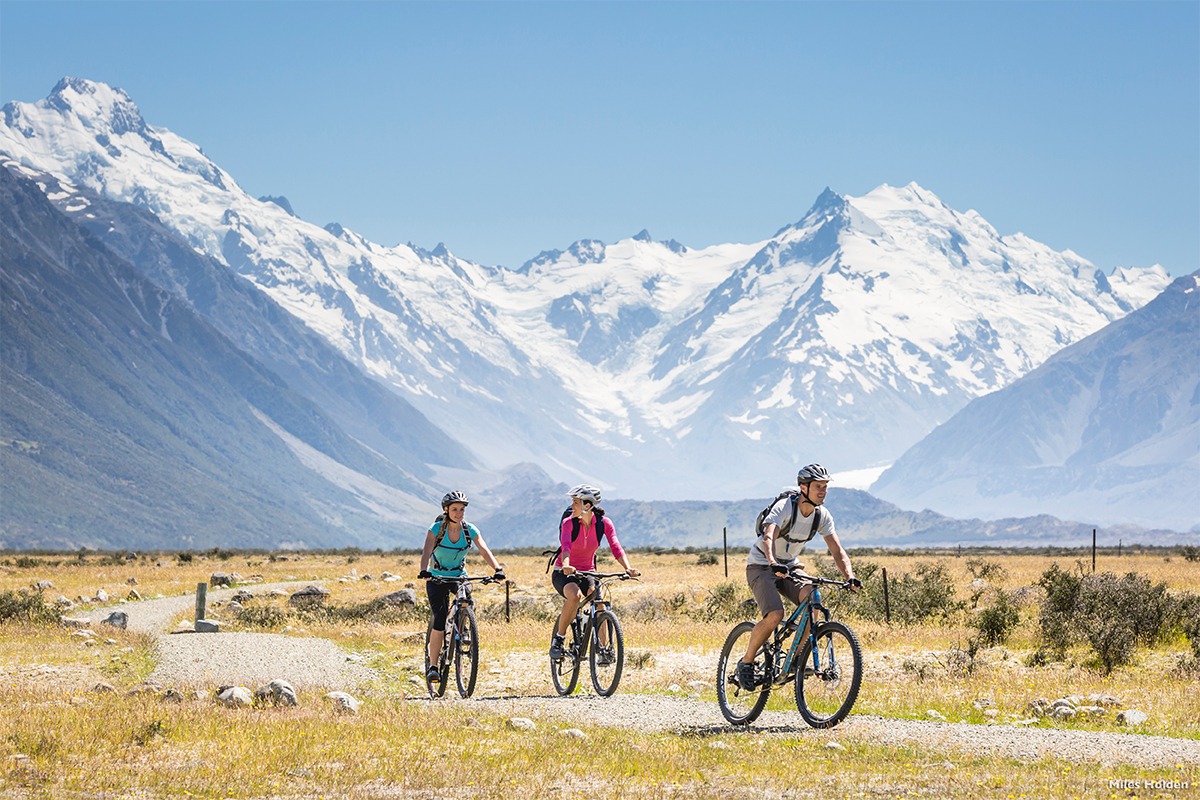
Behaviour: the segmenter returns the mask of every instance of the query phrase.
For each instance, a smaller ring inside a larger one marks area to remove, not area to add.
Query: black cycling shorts
[[[585,598],[595,589],[595,580],[589,577],[581,576],[577,572],[569,576],[564,575],[562,570],[554,570],[552,574],[552,583],[557,593],[561,596],[565,597],[564,589],[566,585],[573,583],[579,587],[582,593]]]

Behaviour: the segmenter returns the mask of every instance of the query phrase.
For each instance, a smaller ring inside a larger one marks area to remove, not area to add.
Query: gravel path
[[[156,637],[155,648],[158,664],[148,680],[163,686],[205,688],[223,685],[244,685],[252,689],[277,678],[285,679],[298,690],[317,687],[349,691],[374,678],[373,670],[347,659],[347,653],[329,639],[253,633],[185,634],[165,635],[173,620],[182,613],[195,611],[195,594],[146,600],[93,610],[83,616],[96,626],[115,609],[128,614],[127,629]],[[275,589],[292,592],[314,583],[309,581],[242,586],[234,589],[208,590],[208,602],[229,600],[237,590],[247,590],[257,594]]]
[[[1200,767],[1200,741],[1123,733],[1017,727],[999,724],[989,725],[885,718],[853,714],[833,730],[819,731],[809,728],[795,712],[767,711],[751,726],[737,729],[723,720],[716,702],[657,695],[617,695],[606,699],[584,694],[571,697],[491,698],[455,702],[478,704],[506,714],[526,716],[565,726],[587,722],[594,724],[703,737],[722,734],[808,737],[819,743],[835,741],[849,745],[858,742],[895,746],[908,743],[945,752],[949,759],[957,752],[996,753],[1019,759],[1057,758],[1072,762],[1108,766],[1123,764],[1145,767],[1184,764]]]
[[[465,701],[449,696],[437,702],[448,708],[474,707],[508,716],[526,716],[567,727],[584,723],[692,736],[732,735],[810,737],[816,742],[907,744],[945,751],[950,758],[955,752],[998,753],[1017,759],[1057,758],[1072,762],[1104,765],[1127,764],[1142,767],[1184,764],[1200,767],[1200,741],[1133,734],[896,719],[854,715],[831,731],[813,731],[795,713],[768,711],[752,726],[737,729],[725,722],[715,702],[673,696],[620,694],[605,700],[584,692],[569,698],[554,696],[481,696]],[[373,670],[347,660],[347,654],[330,640],[272,634],[235,633],[162,635],[176,616],[195,607],[193,594],[97,609],[85,615],[96,625],[114,609],[128,613],[128,628],[155,636],[159,663],[150,679],[162,685],[214,686],[220,684],[258,685],[282,677],[299,689],[310,687],[351,690],[374,677]],[[277,588],[292,592],[309,582],[248,586],[255,593]],[[209,600],[227,600],[235,590],[209,591]]]

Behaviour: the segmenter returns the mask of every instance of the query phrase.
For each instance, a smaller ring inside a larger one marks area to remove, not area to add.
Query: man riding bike
[[[809,539],[820,533],[839,571],[851,582],[851,590],[858,591],[862,584],[855,578],[849,557],[843,548],[836,533],[832,514],[823,506],[831,475],[821,464],[810,464],[797,471],[799,491],[789,490],[776,501],[763,519],[763,531],[750,549],[747,559],[746,578],[762,616],[751,631],[746,652],[737,666],[738,684],[747,691],[756,688],[753,663],[755,655],[784,617],[783,596],[798,606],[811,592],[813,587],[798,585],[787,576],[792,570],[804,568],[796,560]]]

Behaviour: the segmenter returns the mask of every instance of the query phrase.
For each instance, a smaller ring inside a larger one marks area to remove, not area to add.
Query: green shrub
[[[24,591],[2,591],[0,595],[0,623],[12,621],[20,623],[39,624],[56,624],[60,622],[60,614],[52,607],[46,604],[44,597],[39,593],[31,593]]]
[[[1146,577],[1131,572],[1122,577],[1108,572],[1099,574],[1077,575],[1063,571],[1055,564],[1038,580],[1048,593],[1039,619],[1044,647],[1061,659],[1072,643],[1081,642],[1090,646],[1106,674],[1131,662],[1138,644],[1152,645],[1166,637],[1181,617],[1178,602],[1169,595],[1165,583],[1154,584]]]
[[[916,565],[914,573],[906,573],[894,577],[889,575],[889,598],[892,619],[903,624],[915,624],[934,620],[945,621],[965,608],[965,603],[955,599],[955,587],[945,563],[920,562]],[[878,603],[877,608],[882,605],[882,591],[873,592]]]
[[[1044,573],[1037,583],[1045,589],[1046,595],[1039,617],[1039,626],[1045,650],[1059,659],[1063,658],[1075,635],[1072,625],[1072,619],[1078,599],[1082,576],[1062,570],[1056,562]]]
[[[1005,591],[997,591],[996,599],[990,607],[986,608],[977,614],[972,625],[977,630],[979,643],[985,646],[996,646],[1004,643],[1019,623],[1019,612]]]
[[[1007,577],[1007,571],[1000,562],[977,558],[969,558],[966,562],[966,568],[973,578],[991,581],[1001,581]]]
[[[1200,561],[1200,547],[1191,545],[1185,545],[1180,548],[1181,554],[1186,561],[1193,562]]]
[[[287,625],[288,615],[283,609],[277,606],[263,605],[252,605],[244,607],[238,611],[235,617],[236,621],[246,627],[265,629],[277,629]]]
[[[1195,659],[1200,660],[1200,595],[1186,594],[1179,599],[1178,614],[1182,630],[1189,642]]]
[[[705,621],[721,621],[725,622],[740,621],[747,617],[747,603],[753,603],[748,586],[744,581],[724,581],[713,588],[703,608],[697,610],[701,619]]]
[[[711,553],[703,553],[698,556],[696,563],[699,566],[706,566],[717,565],[719,561],[716,555]]]

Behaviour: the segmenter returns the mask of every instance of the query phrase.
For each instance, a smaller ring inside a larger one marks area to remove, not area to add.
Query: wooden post
[[[728,577],[728,562],[727,539],[727,527],[723,527],[723,542],[724,564],[724,574],[727,579]]]
[[[207,583],[199,583],[197,586],[195,612],[195,623],[206,618],[206,605]]]
[[[510,582],[506,580],[505,583],[505,610],[506,622],[511,622],[510,607]]]
[[[1122,550],[1123,540],[1119,540],[1118,551],[1118,556],[1120,557],[1122,553]]]
[[[885,610],[885,618],[888,624],[890,624],[890,603],[889,596],[887,572],[886,568],[882,568],[884,598]]]
[[[1096,570],[1096,529],[1093,529],[1092,546],[1092,568],[1094,574]]]

